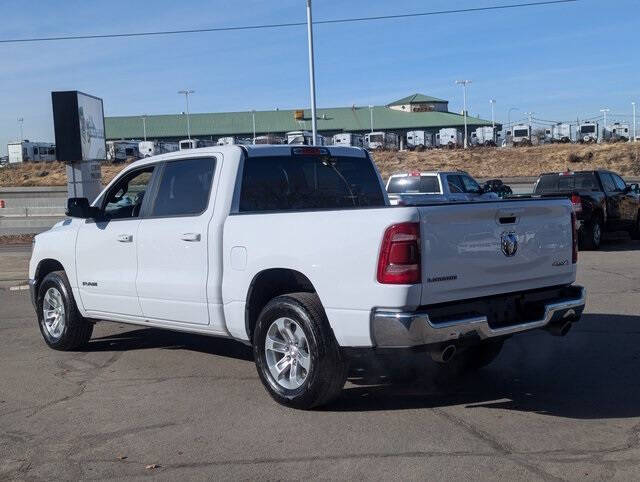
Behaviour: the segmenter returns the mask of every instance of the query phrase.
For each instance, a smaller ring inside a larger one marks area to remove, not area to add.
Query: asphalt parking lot
[[[564,339],[536,331],[510,339],[497,361],[471,378],[443,381],[425,357],[422,376],[407,383],[387,384],[373,376],[350,381],[338,401],[320,411],[306,412],[284,409],[271,400],[259,382],[248,348],[235,342],[109,323],[99,323],[86,351],[65,353],[48,350],[40,336],[26,291],[0,290],[0,479],[158,478],[163,479],[288,479],[293,478],[477,480],[492,479],[640,480],[640,242],[608,241],[601,251],[580,253],[579,282],[588,288],[588,305],[582,320]]]

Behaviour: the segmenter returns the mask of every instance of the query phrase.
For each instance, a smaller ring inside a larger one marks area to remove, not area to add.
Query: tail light
[[[420,230],[420,223],[403,223],[389,226],[385,231],[380,252],[377,274],[378,282],[384,284],[416,284],[421,282]]]
[[[576,216],[575,212],[571,212],[572,244],[572,263],[576,265],[578,258],[578,237],[577,228],[576,224],[577,224]]]
[[[581,197],[577,194],[573,193],[571,197],[571,201],[574,213],[577,213],[582,211],[582,202]]]

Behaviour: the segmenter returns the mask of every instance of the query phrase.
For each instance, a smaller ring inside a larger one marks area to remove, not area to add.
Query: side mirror
[[[634,183],[627,186],[626,191],[629,192],[636,193],[636,194],[640,193],[640,188],[639,184],[635,183]]]
[[[84,219],[88,219],[94,217],[99,213],[99,209],[94,207],[90,206],[87,198],[69,198],[67,202],[67,206],[66,215],[72,217]]]

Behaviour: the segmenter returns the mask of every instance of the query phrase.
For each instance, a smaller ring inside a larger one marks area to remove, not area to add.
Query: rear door
[[[627,186],[625,181],[621,177],[614,173],[610,173],[611,176],[616,186],[617,191],[620,192],[620,213],[621,229],[631,229],[635,226],[636,216],[638,209],[638,204],[637,195],[627,190]]]
[[[136,285],[143,316],[148,319],[202,325],[210,324],[207,300],[207,284],[209,265],[208,227],[213,213],[215,195],[213,187],[218,159],[210,156],[167,161],[163,166],[159,177],[157,189],[148,216],[141,220],[138,232],[138,273]]]
[[[607,220],[607,226],[608,230],[624,229],[624,223],[622,213],[624,205],[624,193],[617,187],[611,174],[606,172],[601,172],[599,174],[606,196]]]
[[[426,206],[420,207],[422,256],[422,295],[421,304],[426,305],[450,301],[571,283],[575,267],[572,263],[572,248],[571,205],[568,200],[543,200],[504,201]]]

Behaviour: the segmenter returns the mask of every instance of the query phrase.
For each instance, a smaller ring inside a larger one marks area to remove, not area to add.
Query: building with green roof
[[[418,94],[414,94],[384,106],[359,106],[328,108],[318,108],[317,113],[317,124],[318,132],[326,137],[345,132],[364,134],[371,131],[387,131],[403,136],[410,130],[425,130],[434,132],[447,127],[464,128],[464,117],[460,114],[448,112],[448,101]],[[243,138],[253,138],[253,127],[255,118],[255,132],[257,136],[270,134],[280,136],[290,131],[301,130],[311,130],[311,117],[309,109],[295,109],[281,110],[277,109],[269,111],[255,111],[190,114],[190,129],[192,138],[209,139],[215,140],[221,137],[232,136]],[[170,114],[166,115],[145,115],[146,133],[148,139],[167,140],[179,140],[187,137],[187,123],[185,114]],[[142,116],[105,117],[106,136],[108,140],[129,139],[143,139],[144,132]],[[466,117],[470,132],[480,126],[491,126],[491,121],[473,117]]]

